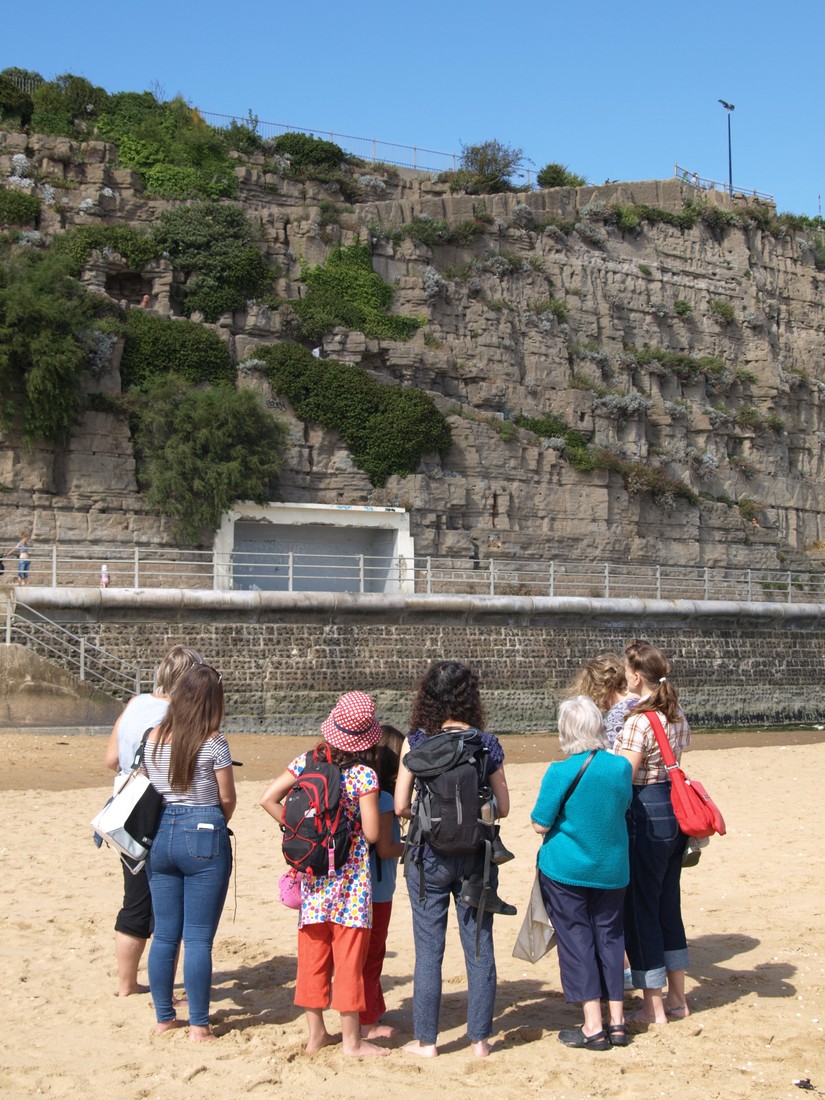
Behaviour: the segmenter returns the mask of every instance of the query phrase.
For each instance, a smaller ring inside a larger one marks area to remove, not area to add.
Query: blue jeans
[[[671,804],[669,782],[633,788],[633,799],[628,815],[630,854],[630,881],[625,900],[625,941],[635,988],[662,989],[666,982],[666,971],[687,969],[689,962],[689,955],[681,912],[680,879],[686,837],[679,829]]]
[[[151,893],[155,924],[148,962],[149,980],[158,1023],[174,1019],[176,1014],[172,1002],[175,960],[180,942],[184,944],[184,982],[189,1008],[190,1025],[208,1026],[212,970],[212,945],[226,897],[232,863],[229,835],[220,806],[194,807],[169,804],[164,807],[146,867]]]
[[[437,1042],[442,983],[442,963],[445,949],[446,931],[451,898],[455,901],[468,985],[467,1034],[473,1043],[491,1036],[497,977],[492,934],[493,918],[489,912],[482,919],[479,956],[476,960],[477,910],[462,903],[459,897],[465,862],[465,856],[443,856],[429,852],[423,856],[423,871],[425,882],[425,898],[420,900],[419,867],[411,862],[407,881],[412,910],[415,953],[413,1004],[414,1037],[423,1044],[431,1045]],[[491,886],[497,886],[497,866],[490,867]]]

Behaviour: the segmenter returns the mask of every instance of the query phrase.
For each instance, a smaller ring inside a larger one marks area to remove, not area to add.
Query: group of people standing
[[[679,879],[687,837],[678,830],[669,799],[669,781],[646,712],[658,713],[677,760],[690,737],[662,651],[644,641],[634,641],[621,658],[609,654],[587,663],[559,710],[559,741],[567,759],[548,767],[531,818],[542,842],[537,855],[537,880],[556,933],[564,997],[583,1006],[583,1025],[559,1033],[565,1045],[602,1051],[628,1042],[623,1006],[625,983],[642,990],[644,1002],[637,1019],[653,1024],[688,1014],[683,984],[689,955],[680,910]],[[408,738],[377,720],[373,700],[361,690],[343,695],[321,727],[322,746],[341,771],[341,808],[351,826],[352,842],[346,862],[334,875],[301,876],[295,1002],[306,1014],[309,1053],[335,1041],[325,1027],[324,1012],[329,1006],[341,1014],[342,1048],[346,1055],[388,1054],[375,1041],[395,1034],[381,1019],[385,1009],[380,980],[399,858],[405,850],[398,823],[412,817],[418,783],[404,761],[409,752],[436,735],[480,732],[496,817],[507,818],[511,806],[501,741],[487,731],[477,675],[463,663],[452,660],[432,662],[416,684]],[[231,754],[219,727],[224,713],[221,677],[192,649],[177,645],[160,664],[153,693],[131,700],[112,731],[106,762],[124,776],[144,739],[144,766],[165,802],[144,875],[124,867],[125,897],[115,926],[120,995],[143,991],[137,980],[138,963],[150,934],[149,979],[159,1033],[180,1025],[172,989],[181,942],[191,1040],[209,1040],[211,952],[232,869],[229,822],[236,804]],[[408,883],[414,937],[413,1038],[404,1049],[423,1058],[437,1056],[443,958],[451,900],[456,908],[467,977],[467,1034],[476,1057],[489,1054],[496,992],[493,912],[513,911],[496,897],[497,866],[484,867],[496,905],[486,907],[466,891],[467,881],[481,874],[484,856],[447,855],[426,843]],[[296,757],[264,792],[260,805],[280,823],[291,787],[313,758],[312,751]],[[607,1001],[608,1024],[602,1022],[602,1001]]]

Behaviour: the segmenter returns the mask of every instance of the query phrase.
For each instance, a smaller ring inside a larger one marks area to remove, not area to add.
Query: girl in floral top
[[[301,888],[302,898],[298,936],[298,969],[294,1003],[304,1008],[308,1030],[307,1053],[313,1053],[336,1040],[326,1031],[323,1011],[328,1005],[341,1013],[343,1053],[358,1056],[390,1053],[361,1037],[359,1015],[366,1007],[363,971],[372,921],[372,895],[368,845],[379,840],[379,783],[374,769],[375,749],[381,734],[372,699],[361,691],[342,695],[321,728],[325,743],[330,746],[332,762],[341,768],[341,805],[352,832],[353,840],[349,858],[333,875],[303,876]],[[291,762],[284,773],[275,780],[261,798],[261,804],[280,824],[283,813],[283,804],[294,783],[306,767],[311,754],[305,753]],[[382,1029],[372,1029],[372,1036],[381,1037]]]

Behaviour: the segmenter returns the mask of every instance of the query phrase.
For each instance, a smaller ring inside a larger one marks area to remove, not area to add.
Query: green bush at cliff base
[[[88,293],[70,274],[70,265],[65,257],[45,251],[11,247],[0,256],[0,425],[20,430],[25,440],[43,439],[53,443],[64,442],[82,407],[80,380],[86,361],[85,335],[97,319],[112,308],[106,300]]]
[[[286,429],[270,415],[259,395],[251,391],[222,386],[203,390],[193,389],[183,380],[172,375],[152,380],[135,396],[136,406],[134,420],[139,482],[149,505],[170,519],[175,537],[194,544],[213,535],[225,511],[238,499],[266,503],[275,495],[278,474],[287,437]]]
[[[389,311],[394,290],[373,270],[371,250],[369,244],[357,242],[347,247],[336,247],[331,251],[324,264],[304,270],[301,277],[307,288],[306,294],[299,300],[291,304],[300,321],[303,334],[309,339],[316,340],[332,328],[338,326],[364,333],[367,337],[408,340],[423,323],[420,319],[391,315]]]
[[[185,274],[188,279],[176,292],[185,314],[200,310],[207,322],[215,322],[223,312],[245,309],[247,302],[267,294],[277,273],[269,267],[259,247],[259,234],[240,208],[217,202],[203,202],[173,208],[163,212],[154,231],[154,237],[159,248],[167,253],[175,269]]]
[[[267,363],[269,379],[274,390],[288,398],[297,416],[338,432],[358,465],[375,485],[382,485],[390,475],[408,476],[416,471],[424,455],[445,452],[452,442],[449,425],[430,397],[415,389],[398,387],[374,381],[359,367],[330,360],[318,360],[304,347],[290,342],[271,347],[256,349],[256,355]]]
[[[120,368],[123,390],[133,386],[144,386],[153,379],[173,373],[193,385],[204,383],[233,385],[235,373],[227,345],[212,331],[200,325],[181,319],[164,319],[140,309],[130,309],[126,315],[125,330],[125,344]]]
[[[38,197],[15,189],[0,188],[0,225],[13,226],[32,226],[40,215],[41,205]]]

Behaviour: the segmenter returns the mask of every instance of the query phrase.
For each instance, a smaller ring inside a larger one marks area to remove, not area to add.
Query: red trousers
[[[364,928],[351,928],[332,923],[306,925],[298,930],[298,963],[294,1003],[302,1008],[321,1009],[331,1008],[340,1012],[362,1012],[365,1005],[363,970],[371,930]]]
[[[392,909],[392,900],[384,902],[373,902],[372,927],[363,968],[364,991],[366,1006],[360,1013],[360,1021],[362,1025],[371,1025],[376,1023],[383,1014],[386,1008],[380,981],[386,949],[386,944]]]

